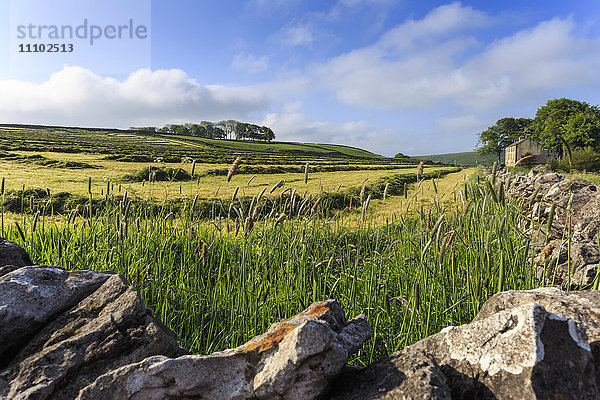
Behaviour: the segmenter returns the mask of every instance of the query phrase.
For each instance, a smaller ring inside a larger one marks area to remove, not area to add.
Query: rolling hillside
[[[45,151],[73,153],[105,154],[112,159],[122,161],[149,162],[161,157],[164,161],[176,162],[187,156],[203,163],[229,162],[237,156],[243,157],[247,163],[278,164],[292,161],[299,162],[320,159],[330,162],[349,160],[370,162],[375,161],[385,163],[397,163],[397,160],[386,158],[371,152],[357,148],[342,145],[283,142],[265,142],[238,140],[220,140],[165,134],[150,134],[127,130],[25,125],[0,125],[0,150]]]
[[[496,158],[495,156],[479,156],[475,150],[470,152],[465,152],[442,154],[434,155],[414,156],[410,159],[417,160],[439,162],[447,164],[454,164],[455,160],[458,165],[470,165],[468,166],[476,165],[477,161],[481,165],[492,165]]]

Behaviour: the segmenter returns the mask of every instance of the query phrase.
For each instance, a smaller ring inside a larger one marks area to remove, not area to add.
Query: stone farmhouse
[[[552,155],[549,150],[542,149],[538,143],[532,140],[529,134],[521,137],[505,148],[505,166],[514,166],[521,163],[534,164],[545,164]]]

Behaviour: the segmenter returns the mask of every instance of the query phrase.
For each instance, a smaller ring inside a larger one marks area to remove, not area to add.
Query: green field
[[[294,189],[301,197],[327,195],[334,198],[338,207],[348,206],[353,196],[355,205],[359,201],[358,194],[366,180],[366,196],[377,186],[378,194],[374,199],[382,195],[382,184],[393,177],[398,187],[392,186],[389,190],[404,190],[404,183],[415,181],[414,165],[346,146],[202,139],[190,137],[163,135],[149,135],[123,131],[88,130],[75,128],[21,127],[0,127],[0,164],[7,194],[9,211],[22,212],[28,208],[29,203],[42,204],[49,203],[57,212],[67,212],[87,202],[89,194],[98,202],[109,193],[122,197],[126,190],[130,198],[142,201],[169,200],[175,208],[180,207],[183,198],[196,197],[201,206],[214,201],[225,201],[237,193],[240,197],[250,199],[265,190],[267,195],[276,196],[285,191]],[[426,168],[426,174],[439,177],[456,170],[452,167],[432,166]],[[230,181],[225,179],[232,160],[241,156],[240,166]],[[271,188],[282,180],[282,186],[271,193]]]
[[[494,156],[479,156],[475,150],[470,152],[465,152],[441,154],[436,155],[414,156],[410,158],[413,160],[419,160],[437,162],[454,165],[455,161],[459,165],[474,166],[478,163],[480,165],[486,165],[491,166],[498,159]]]
[[[500,290],[533,288],[539,284],[531,274],[528,239],[517,228],[525,218],[516,204],[498,196],[498,186],[487,185],[474,170],[426,164],[423,176],[417,177],[414,165],[341,146],[197,140],[193,138],[62,128],[0,128],[1,235],[22,244],[36,263],[62,266],[68,269],[110,269],[122,273],[138,290],[145,302],[164,323],[176,333],[181,344],[192,351],[205,354],[233,347],[266,330],[271,323],[298,313],[313,301],[336,298],[349,315],[366,314],[374,335],[352,361],[357,364],[367,364],[446,327],[471,321],[485,300]],[[225,175],[235,157],[242,157],[241,166],[228,182]]]
[[[126,161],[151,162],[158,158],[168,162],[179,162],[184,158],[191,158],[200,163],[212,163],[231,162],[236,156],[241,156],[247,164],[280,164],[284,163],[322,160],[331,163],[343,163],[350,159],[357,163],[369,163],[376,157],[381,163],[398,164],[398,160],[383,157],[367,151],[347,146],[308,144],[281,142],[260,142],[233,140],[218,140],[163,134],[154,134],[117,130],[88,130],[80,128],[59,128],[30,126],[20,127],[0,125],[0,150],[11,151],[15,150],[44,152],[101,154],[113,160]]]

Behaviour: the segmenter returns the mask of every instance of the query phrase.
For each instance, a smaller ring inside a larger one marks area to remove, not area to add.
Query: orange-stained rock
[[[371,335],[370,327],[365,317],[361,316],[346,322],[343,310],[334,299],[313,304],[300,314],[275,324],[265,333],[254,338],[241,347],[207,356],[190,355],[177,358],[153,357],[120,368],[100,376],[94,383],[84,388],[77,399],[94,399],[106,397],[117,400],[124,399],[203,398],[215,400],[268,399],[314,399],[324,394],[330,381],[342,371],[348,359]]]

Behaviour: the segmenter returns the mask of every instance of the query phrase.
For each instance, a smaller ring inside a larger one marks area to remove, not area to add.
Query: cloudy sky
[[[155,0],[103,1],[104,11],[97,9],[99,1],[77,0],[77,7],[67,4],[76,0],[14,0],[0,4],[0,45],[0,105],[0,122],[112,127],[149,126],[206,120],[237,119],[271,126],[280,140],[351,144],[386,155],[401,153],[416,155],[473,150],[478,133],[505,116],[530,117],[550,98],[568,97],[600,105],[600,4],[597,0],[493,1],[442,2],[397,0],[259,0],[239,1]],[[22,23],[41,25],[76,23],[84,19],[103,28],[131,19],[148,27],[147,39],[98,40],[92,47],[72,40],[42,40],[49,43],[76,43],[73,54],[16,54],[18,43],[39,43],[35,40],[18,42],[16,26]]]

